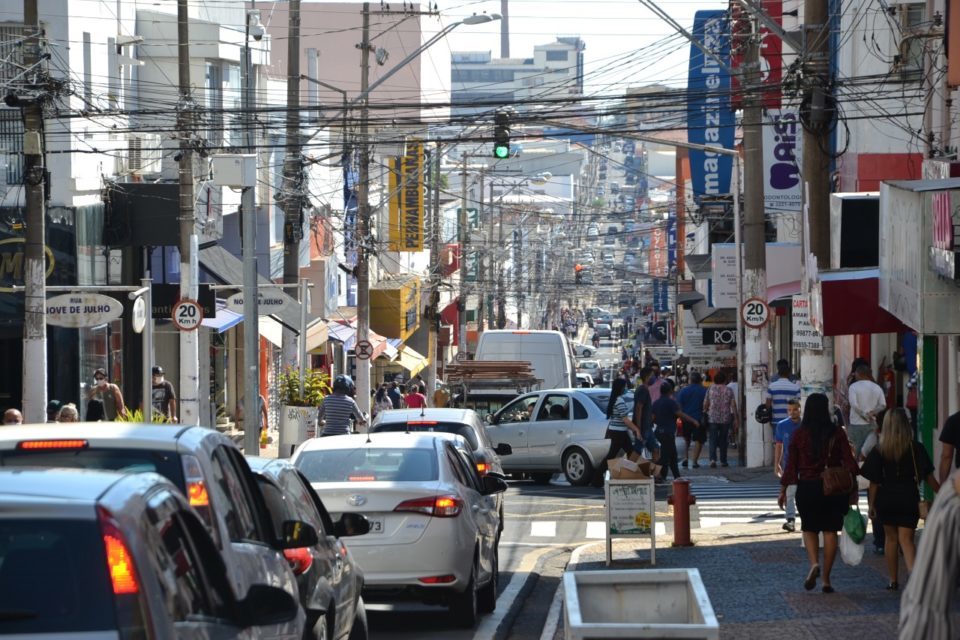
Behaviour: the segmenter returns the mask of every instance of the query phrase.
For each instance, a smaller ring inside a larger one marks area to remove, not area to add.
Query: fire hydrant
[[[673,546],[693,546],[690,536],[690,506],[696,503],[696,497],[690,494],[690,481],[685,478],[675,478],[672,485],[673,491],[666,502],[673,506],[674,520],[674,537]]]

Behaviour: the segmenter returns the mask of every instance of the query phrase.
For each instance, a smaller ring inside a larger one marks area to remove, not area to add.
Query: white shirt
[[[850,424],[861,425],[869,424],[873,421],[865,414],[872,412],[876,413],[886,408],[886,399],[881,386],[870,380],[858,380],[850,385],[848,391],[848,397],[850,405]]]

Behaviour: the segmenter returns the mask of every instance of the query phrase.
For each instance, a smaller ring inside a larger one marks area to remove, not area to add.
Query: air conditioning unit
[[[161,136],[157,134],[135,133],[129,135],[127,142],[127,152],[125,160],[125,173],[139,175],[152,174],[161,172],[162,150]]]

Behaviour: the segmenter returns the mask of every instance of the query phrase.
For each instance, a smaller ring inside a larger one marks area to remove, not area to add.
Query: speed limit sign
[[[187,299],[181,299],[173,308],[172,319],[176,327],[182,331],[192,331],[198,329],[203,319],[203,312],[202,308],[198,302]]]
[[[769,319],[770,311],[768,304],[763,300],[759,298],[750,298],[743,302],[741,309],[741,317],[745,326],[755,329],[760,329],[766,324]]]

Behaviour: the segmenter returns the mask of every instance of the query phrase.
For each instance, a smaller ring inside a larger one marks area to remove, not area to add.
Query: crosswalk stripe
[[[531,537],[556,537],[556,521],[533,521],[531,525],[530,533]]]
[[[592,521],[585,523],[587,524],[585,537],[589,539],[604,539],[606,536],[606,523],[603,521]]]

